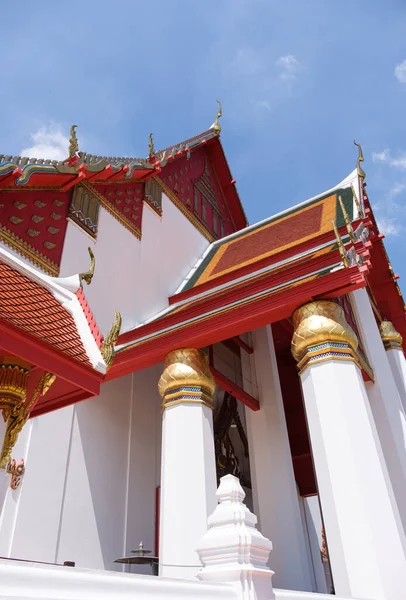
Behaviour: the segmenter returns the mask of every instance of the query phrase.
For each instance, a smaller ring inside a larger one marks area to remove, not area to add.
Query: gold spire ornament
[[[115,351],[115,346],[120,333],[121,328],[122,320],[121,314],[117,311],[115,311],[115,320],[109,332],[103,342],[101,346],[100,351],[105,362],[107,370],[110,368],[113,362]]]
[[[338,247],[342,261],[345,267],[349,266],[347,257],[346,252],[337,227],[336,223],[334,219],[332,219],[332,223]]]
[[[56,379],[56,375],[48,372],[42,375],[29,401],[16,403],[11,410],[8,416],[0,460],[0,468],[5,469],[11,458],[11,452],[23,427],[29,418],[32,409],[42,395],[43,396],[46,394]]]
[[[75,125],[72,125],[70,129],[69,150],[69,158],[70,158],[76,155],[76,154],[79,150],[78,141],[75,129],[79,126]]]
[[[352,243],[356,242],[355,241],[355,238],[354,233],[351,222],[344,204],[340,195],[338,198],[341,209],[344,219],[348,234],[350,238]]]
[[[153,157],[155,155],[155,151],[153,139],[153,135],[151,132],[148,137],[149,139],[149,155],[148,153],[149,158]]]
[[[80,281],[84,281],[89,285],[90,285],[94,274],[95,268],[95,258],[93,253],[91,247],[88,247],[88,250],[91,261],[91,264],[89,269],[86,273],[79,273]]]
[[[218,134],[220,134],[221,130],[221,127],[219,123],[219,120],[222,116],[222,105],[220,101],[218,99],[217,102],[219,106],[219,107],[214,123],[212,127],[214,131]]]
[[[362,168],[360,163],[365,161],[364,160],[363,153],[361,145],[359,144],[354,140],[354,142],[353,142],[358,148],[357,169],[357,173],[360,178],[363,181],[365,179],[366,175],[363,169]]]

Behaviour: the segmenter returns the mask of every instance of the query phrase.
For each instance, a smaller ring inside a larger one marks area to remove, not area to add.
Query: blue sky
[[[179,0],[147,2],[124,0],[116,3],[103,0],[66,3],[44,0],[20,5],[20,15],[12,2],[3,6],[0,26],[3,66],[0,87],[0,153],[47,152],[51,158],[64,152],[70,124],[77,123],[80,148],[96,154],[146,156],[149,131],[154,132],[155,147],[163,147],[191,136],[209,127],[215,118],[217,97],[223,102],[222,141],[250,222],[255,222],[334,186],[354,168],[357,154],[353,138],[363,145],[369,195],[386,238],[386,245],[395,271],[401,275],[400,284],[406,293],[406,1],[400,0]]]

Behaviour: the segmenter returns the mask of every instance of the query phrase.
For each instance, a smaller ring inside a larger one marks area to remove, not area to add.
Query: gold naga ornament
[[[115,353],[115,346],[117,342],[120,332],[122,323],[122,319],[121,314],[117,311],[115,311],[115,320],[109,332],[103,342],[101,346],[100,351],[105,362],[107,370],[110,369],[111,365],[112,365]]]
[[[360,163],[365,161],[364,160],[363,153],[361,145],[359,144],[354,140],[354,146],[355,144],[358,148],[357,169],[357,173],[360,178],[363,181],[365,179],[366,175],[363,169],[362,168]]]
[[[150,158],[154,156],[156,154],[154,144],[153,138],[153,134],[151,132],[148,137],[149,141],[149,150],[148,157]]]
[[[217,102],[219,106],[218,112],[215,119],[214,123],[212,127],[214,131],[218,134],[220,134],[221,130],[221,127],[219,123],[219,120],[222,116],[222,105],[220,101],[218,99]]]
[[[69,158],[73,157],[74,156],[78,153],[79,149],[78,141],[75,129],[79,126],[75,125],[72,125],[70,129],[69,150]]]
[[[91,264],[88,271],[84,273],[79,273],[80,281],[84,281],[89,285],[90,285],[94,274],[95,268],[95,257],[92,251],[91,247],[88,247],[88,252],[91,260]]]

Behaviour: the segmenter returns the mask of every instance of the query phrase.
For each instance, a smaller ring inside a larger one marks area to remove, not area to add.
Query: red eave
[[[218,312],[213,315],[208,315],[204,319],[180,326],[170,331],[123,350],[116,354],[115,360],[106,378],[108,380],[142,369],[162,361],[168,352],[174,349],[191,345],[199,348],[204,347],[264,325],[290,317],[294,310],[300,305],[313,299],[321,294],[339,295],[366,286],[365,278],[358,267],[354,266],[336,271],[324,276],[284,290],[278,293],[265,293],[258,298],[249,302],[239,304],[231,309]],[[138,329],[136,334],[139,338],[147,334],[146,330],[151,324]]]
[[[95,370],[90,366],[83,364],[76,360],[67,356],[53,347],[41,340],[25,331],[19,329],[0,317],[0,325],[1,339],[0,346],[4,353],[20,357],[27,362],[38,366],[46,371],[51,372],[65,380],[90,393],[91,396],[99,394],[100,384],[103,379],[103,375]]]
[[[399,288],[395,280],[383,242],[384,236],[380,234],[373,214],[369,206],[369,200],[365,193],[364,199],[367,207],[366,211],[368,216],[371,220],[371,225],[372,233],[371,237],[370,260],[372,267],[368,276],[368,283],[380,312],[383,319],[391,321],[396,329],[403,337],[403,348],[406,353],[406,315],[404,301]]]

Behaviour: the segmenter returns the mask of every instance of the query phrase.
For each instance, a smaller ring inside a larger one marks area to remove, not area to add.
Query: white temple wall
[[[162,215],[161,219],[145,202],[143,212],[141,250],[138,278],[135,282],[137,301],[137,321],[141,322],[151,317],[168,306],[168,297],[174,294],[209,245],[208,241],[169,199],[162,193]]]
[[[98,397],[76,405],[63,510],[60,528],[60,536],[57,552],[57,561],[72,560],[82,567],[117,570],[122,568],[113,562],[123,554],[127,494],[128,460],[132,382],[132,375],[104,384]]]
[[[210,243],[164,194],[162,200],[163,213],[161,218],[145,203],[143,208],[142,227],[142,238],[139,239],[103,208],[100,208],[98,232],[96,242],[75,223],[68,221],[61,263],[60,276],[65,277],[88,269],[90,262],[87,247],[92,247],[96,260],[95,273],[90,287],[84,284],[85,293],[98,325],[103,335],[108,332],[114,319],[114,311],[118,310],[123,317],[122,331],[126,331],[154,315],[168,306],[168,296],[173,294]]]
[[[96,242],[88,235],[74,222],[68,221],[62,257],[60,272],[60,277],[66,277],[79,272],[86,272],[91,264],[87,248],[91,247],[94,253],[96,261],[95,273],[90,286],[83,284],[84,291],[99,328],[104,335],[108,332],[114,319],[114,311],[118,310],[122,315],[123,321],[123,330],[128,330],[136,324],[136,317],[134,308],[136,304],[136,289],[135,282],[137,278],[141,242],[117,220],[104,209],[100,207],[99,218],[99,228]]]
[[[9,486],[11,476],[4,473],[0,481],[0,502],[2,488],[5,495],[0,521],[0,555],[26,559],[61,563],[68,560],[81,567],[114,570],[124,570],[114,560],[137,548],[141,540],[148,549],[154,550],[155,522],[155,491],[160,478],[160,448],[161,426],[160,399],[157,390],[157,383],[162,370],[161,364],[102,385],[100,396],[28,421],[20,435],[13,454],[17,460],[24,456],[26,472],[18,489],[13,491]]]
[[[159,364],[133,374],[133,383],[132,406],[130,415],[132,432],[129,453],[129,468],[126,531],[125,542],[123,550],[126,556],[131,556],[131,551],[137,549],[141,540],[146,550],[152,550],[154,556],[155,544],[156,500],[156,489],[160,484],[160,461],[162,418],[161,409],[161,399],[158,393],[157,384],[163,370],[163,365]],[[137,572],[151,574],[151,569],[150,565],[143,568],[137,566]]]
[[[7,491],[0,519],[0,555],[49,562],[55,562],[62,505],[73,412],[73,407],[67,407],[28,422],[20,434],[12,454],[17,461],[24,457],[26,470],[17,491],[10,488],[10,475],[5,474]]]

